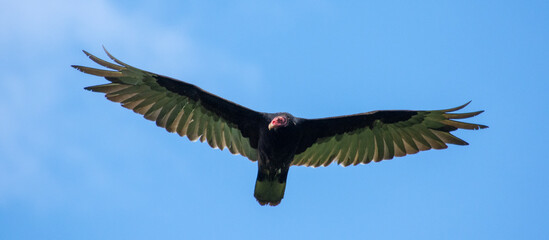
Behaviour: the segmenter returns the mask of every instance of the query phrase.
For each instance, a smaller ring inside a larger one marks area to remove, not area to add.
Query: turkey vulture
[[[105,77],[110,83],[84,88],[89,91],[105,93],[106,98],[138,113],[170,132],[175,132],[193,141],[207,142],[212,148],[227,149],[233,154],[239,154],[253,161],[258,161],[258,172],[255,188],[254,196],[261,205],[278,205],[284,196],[287,176],[290,166],[327,166],[334,162],[344,166],[370,163],[431,149],[447,149],[447,143],[459,145],[469,145],[449,132],[459,129],[482,129],[488,126],[451,120],[473,117],[484,111],[465,113],[451,113],[465,107],[468,103],[458,107],[443,110],[423,111],[396,110],[388,111],[376,111],[344,116],[315,119],[308,119],[296,117],[288,113],[263,113],[252,110],[207,92],[194,85],[168,77],[141,70],[124,63],[114,57],[104,49],[106,53],[115,63],[108,62],[83,51],[92,61],[111,70],[106,70],[74,65],[73,67],[85,73]]]

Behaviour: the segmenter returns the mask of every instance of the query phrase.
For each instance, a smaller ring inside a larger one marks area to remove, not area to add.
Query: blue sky
[[[549,5],[547,1],[377,1],[280,1],[273,3],[254,1],[81,1],[56,0],[46,1],[6,1],[0,10],[0,90],[0,239],[335,239],[542,239],[547,236],[549,184],[546,145],[549,92]],[[323,168],[294,167],[290,170],[285,198],[278,207],[260,207],[252,196],[258,166],[254,162],[166,132],[144,118],[82,88],[105,82],[101,78],[85,75],[68,67],[72,64],[93,65],[80,50],[84,49],[103,58],[102,44],[123,61],[144,69],[188,81],[216,94],[256,110],[270,112],[287,111],[297,116],[312,118],[388,109],[443,109],[473,100],[466,111],[487,110],[471,121],[491,126],[483,131],[460,131],[455,134],[469,142],[469,147],[453,146],[443,151],[430,151],[379,163],[345,168],[335,165]]]

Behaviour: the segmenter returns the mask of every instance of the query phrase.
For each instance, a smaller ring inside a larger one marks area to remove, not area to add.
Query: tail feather
[[[283,199],[286,185],[286,181],[281,182],[276,178],[272,180],[265,179],[261,180],[258,179],[256,182],[254,195],[259,204],[263,206],[268,204],[272,206],[278,205],[281,201]]]

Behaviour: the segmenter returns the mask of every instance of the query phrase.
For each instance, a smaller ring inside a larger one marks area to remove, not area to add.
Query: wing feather
[[[413,126],[408,128],[403,129],[406,131],[412,136],[416,145],[417,147],[418,145],[419,150],[423,151],[431,149],[431,146],[423,136],[416,125]]]
[[[345,133],[342,138],[342,139],[339,143],[339,150],[336,154],[336,157],[338,164],[343,164],[346,160],[346,156],[347,158],[349,150],[351,143],[352,145],[352,137],[349,133]]]
[[[356,135],[358,134],[354,133],[351,133],[349,139],[349,146],[344,157],[344,161],[342,163],[343,166],[348,166],[352,164],[355,160],[357,154],[359,141],[358,140]]]
[[[425,111],[408,111],[404,110],[388,111],[377,111],[359,114],[331,118],[317,119],[301,119],[299,125],[303,130],[303,137],[298,148],[293,165],[300,165],[316,167],[328,165],[336,160],[338,164],[345,166],[370,163],[372,161],[376,162],[432,149],[442,149],[447,148],[447,144],[467,145],[466,142],[451,134],[450,132],[459,129],[467,129],[474,130],[488,127],[484,125],[460,122],[451,119],[462,119],[476,116],[484,111],[479,111],[467,113],[449,113],[464,108],[468,103],[457,107],[443,110]]]
[[[381,131],[379,128],[374,128],[373,131],[375,138],[375,145],[376,149],[374,159],[372,159],[376,162],[378,162],[382,160],[385,153],[384,154],[385,147],[384,149],[385,144]]]
[[[210,120],[207,126],[206,139],[207,143],[213,148],[218,148],[215,137],[215,129],[216,121],[212,118],[210,118]]]
[[[394,146],[394,142],[391,134],[386,125],[383,125],[382,130],[383,135],[385,140],[385,149],[386,149],[383,160],[384,159],[392,159],[395,154],[394,153],[395,151]]]
[[[371,162],[374,158],[375,152],[376,154],[375,136],[372,130],[368,128],[366,129],[365,130],[366,135],[364,138],[365,141],[367,141],[366,144],[367,147],[366,150],[367,155],[365,155],[362,161],[363,164],[366,164]]]
[[[152,95],[148,97],[134,108],[134,112],[138,113],[142,115],[145,115],[154,104],[158,101],[163,98],[165,94],[160,92],[153,92],[153,95]]]
[[[402,138],[404,145],[406,154],[414,154],[420,151],[419,150],[419,149],[412,137],[404,129],[400,128],[395,128],[395,131],[399,132],[399,134]]]
[[[193,110],[193,118],[188,120],[190,121],[187,132],[187,137],[188,137],[190,141],[197,141],[200,136],[200,132],[199,128],[202,121],[203,115],[200,111],[200,108],[198,108]]]
[[[394,142],[395,156],[399,157],[401,156],[405,156],[406,154],[405,145],[404,147],[403,137],[399,135],[395,129],[395,127],[391,125],[386,125],[388,130],[392,136],[392,138]]]
[[[98,76],[105,77],[111,83],[86,87],[85,89],[90,91],[104,93],[106,98],[114,102],[119,102],[122,106],[142,115],[148,120],[155,121],[157,126],[165,128],[169,132],[176,132],[181,136],[186,136],[192,141],[200,140],[202,142],[206,141],[213,148],[221,149],[228,148],[231,153],[244,155],[253,161],[258,159],[257,151],[259,126],[265,121],[264,114],[249,109],[209,93],[191,84],[138,69],[127,64],[117,59],[105,50],[106,53],[114,63],[103,60],[85,51],[84,52],[92,61],[108,69],[106,70],[73,65],[73,67],[85,73]]]
[[[211,119],[207,114],[204,114],[203,119],[200,123],[199,131],[200,139],[199,137],[200,142],[202,142],[206,141],[207,133],[208,129]]]
[[[183,101],[178,101],[177,103],[170,113],[168,118],[166,120],[165,127],[168,132],[176,132],[178,121],[183,113],[183,108],[186,103]]]
[[[238,152],[235,147],[235,140],[234,140],[232,135],[231,128],[227,127],[225,129],[224,127],[224,132],[225,142],[227,143],[227,147],[232,154],[238,154]]]
[[[187,134],[188,128],[190,124],[193,120],[195,107],[193,103],[189,103],[185,105],[183,109],[184,113],[181,117],[180,122],[177,128],[177,133],[181,136],[186,136]]]
[[[362,136],[362,134],[363,136],[365,131],[359,131],[358,135],[355,137],[357,138],[356,153],[352,162],[353,165],[357,165],[361,162],[362,158],[365,154],[366,149],[365,142]]]
[[[158,117],[156,120],[156,122],[157,126],[161,127],[166,128],[167,121],[171,114],[173,110],[179,102],[176,96],[171,98],[169,98],[169,99],[162,107]]]
[[[443,114],[444,117],[448,119],[461,119],[468,118],[476,116],[480,114],[485,111],[475,111],[477,112],[463,113],[457,114],[453,114],[447,113]]]
[[[225,132],[226,124],[224,122],[220,121],[220,129],[217,133],[219,138],[218,139],[218,143],[220,142],[221,144],[220,149],[222,150],[226,148],[228,148],[227,145],[227,143],[225,139]]]

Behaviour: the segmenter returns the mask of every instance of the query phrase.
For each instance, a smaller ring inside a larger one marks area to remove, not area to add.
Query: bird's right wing
[[[105,50],[108,56],[118,64],[111,63],[98,58],[84,51],[89,58],[100,65],[116,71],[98,69],[73,65],[73,67],[85,73],[105,77],[111,83],[87,87],[85,89],[95,92],[101,92],[106,94],[106,98],[114,102],[119,102],[122,106],[142,115],[148,120],[155,121],[157,125],[164,128],[170,132],[176,132],[181,136],[186,136],[192,141],[200,140],[202,142],[207,141],[211,147],[221,149],[228,148],[231,153],[242,155],[253,161],[258,159],[257,149],[259,124],[264,121],[262,114],[229,101],[205,91],[193,85],[174,79],[138,69],[122,62],[112,56]]]
[[[408,111],[404,110],[388,111],[378,111],[346,116],[318,119],[302,119],[299,124],[303,135],[292,164],[317,167],[326,166],[335,161],[344,166],[370,163],[372,161],[379,161],[431,149],[442,149],[447,148],[447,143],[459,145],[468,145],[466,142],[454,136],[449,132],[459,129],[475,129],[488,128],[484,125],[467,123],[452,120],[472,117],[484,112],[480,111],[468,113],[450,113],[464,108],[468,103],[458,107],[444,110],[426,111]]]

